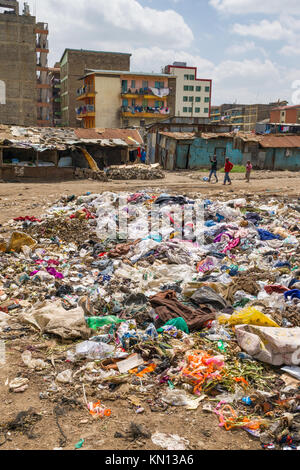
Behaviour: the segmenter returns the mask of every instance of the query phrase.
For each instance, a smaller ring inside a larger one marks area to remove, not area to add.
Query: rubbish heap
[[[39,219],[29,216],[19,217],[5,225],[13,231],[10,240],[2,240],[0,247],[1,270],[0,279],[0,340],[13,341],[20,334],[23,339],[37,337],[39,342],[55,338],[57,347],[42,358],[33,348],[24,349],[19,359],[34,373],[43,370],[45,385],[39,398],[53,401],[63,387],[73,385],[72,401],[80,401],[94,418],[109,420],[115,409],[105,404],[116,390],[124,390],[136,408],[136,413],[143,413],[148,405],[151,412],[179,406],[196,411],[198,407],[216,417],[216,424],[227,432],[240,428],[255,437],[264,449],[300,449],[300,408],[299,404],[300,364],[300,303],[299,204],[265,197],[263,204],[259,199],[206,200],[145,190],[138,193],[106,193],[63,197]],[[186,440],[154,433],[152,442],[181,449],[188,445]],[[30,389],[30,375],[16,378],[7,385],[12,393]],[[182,227],[182,207],[203,215],[197,220],[193,217]],[[167,222],[158,230],[160,220]],[[62,436],[61,445],[65,445],[66,436]],[[55,362],[56,355],[62,360]]]
[[[133,180],[137,179],[142,180],[147,180],[164,179],[165,175],[162,169],[159,164],[152,164],[148,165],[140,164],[134,164],[130,165],[113,165],[109,167],[106,171],[106,175],[109,179],[114,180]]]

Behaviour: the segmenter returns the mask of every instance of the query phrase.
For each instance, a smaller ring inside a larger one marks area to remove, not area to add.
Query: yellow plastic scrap
[[[219,323],[222,324],[226,323],[232,325],[248,324],[253,325],[269,327],[279,327],[279,325],[274,321],[254,307],[246,307],[240,311],[233,314],[229,317],[227,316],[220,316],[218,319]]]
[[[37,242],[32,238],[28,235],[22,232],[13,232],[11,236],[11,237],[7,250],[9,252],[11,251],[20,252],[23,246],[28,246],[32,248],[37,245]]]

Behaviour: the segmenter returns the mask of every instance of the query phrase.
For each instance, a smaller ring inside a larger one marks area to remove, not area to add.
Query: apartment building
[[[78,119],[83,120],[83,127],[88,128],[114,128],[138,126],[142,126],[156,122],[169,116],[168,98],[169,94],[169,90],[168,83],[169,75],[165,74],[138,73],[134,72],[95,70],[89,70],[83,78],[83,84],[77,91],[77,103],[76,112]]]
[[[80,123],[77,118],[78,116],[75,110],[77,106],[77,90],[79,86],[78,80],[84,76],[87,69],[113,70],[130,71],[130,60],[131,54],[125,53],[96,51],[69,49],[66,48],[60,61],[61,85],[61,101],[62,125],[69,127],[78,127]]]
[[[169,65],[165,67],[164,72],[170,75],[169,82],[170,92],[169,103],[171,116],[182,117],[209,118],[211,109],[212,83],[212,80],[199,78],[197,76],[197,67],[188,67],[186,63],[174,62],[173,65]]]
[[[25,4],[21,15],[19,11],[19,2],[12,0],[0,0],[0,120],[0,124],[28,126],[48,124],[49,108],[48,98],[49,86],[47,82],[47,59],[49,50],[47,38],[48,34],[48,26],[43,23],[36,23],[35,17],[30,15],[29,5]]]
[[[278,101],[278,103],[260,104],[244,105],[246,104],[224,104],[220,106],[216,106],[212,107],[211,116],[211,123],[226,123],[231,124],[245,132],[254,132],[256,127],[256,123],[269,118],[271,110],[278,104],[285,104],[287,103]]]
[[[270,121],[271,123],[282,124],[300,124],[300,105],[296,105],[294,106],[280,106],[275,108],[270,111]]]
[[[60,90],[61,86],[60,75],[60,64],[58,61],[53,68],[49,68],[48,77],[51,88],[50,97],[50,105],[51,103],[50,112],[50,121],[52,127],[61,127],[61,103]]]

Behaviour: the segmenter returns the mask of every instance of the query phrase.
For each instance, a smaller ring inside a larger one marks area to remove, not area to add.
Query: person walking
[[[208,180],[210,183],[212,175],[214,175],[216,179],[216,183],[218,183],[217,170],[217,157],[215,153],[212,159],[210,159],[212,165],[211,166],[211,170],[209,176],[209,180]]]
[[[245,177],[248,183],[250,182],[250,178],[251,172],[253,167],[250,160],[247,161],[246,169],[246,173]]]
[[[229,157],[226,157],[225,162],[225,168],[224,166],[225,176],[223,185],[226,185],[227,180],[231,186],[232,183],[230,177],[230,175],[229,175],[234,166],[232,163],[231,161],[230,163]]]

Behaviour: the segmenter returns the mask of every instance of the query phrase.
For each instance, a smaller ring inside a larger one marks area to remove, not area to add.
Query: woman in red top
[[[231,163],[228,157],[226,157],[225,162],[225,166],[224,171],[225,169],[225,174],[224,183],[222,184],[226,185],[227,180],[231,186],[232,183],[229,174],[233,168],[234,165]]]

